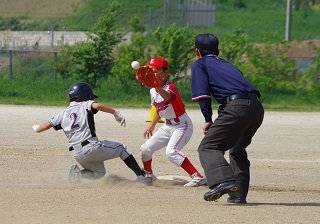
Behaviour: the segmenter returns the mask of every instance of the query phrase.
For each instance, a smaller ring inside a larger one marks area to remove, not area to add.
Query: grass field
[[[8,0],[2,0],[0,3],[0,16],[7,18],[17,18],[22,23],[14,28],[16,29],[29,30],[45,30],[49,27],[53,27],[57,30],[67,29],[71,31],[75,31],[86,30],[95,23],[97,18],[102,14],[110,1],[82,0],[58,0],[54,1],[44,0],[18,0],[14,1]],[[197,27],[198,32],[213,32],[220,36],[225,33],[231,32],[240,27],[247,33],[251,42],[257,42],[261,33],[266,32],[276,32],[283,36],[285,35],[286,13],[286,0],[265,0],[257,1],[251,0],[233,1],[217,1],[216,6],[216,23],[215,27]],[[303,6],[298,10],[292,10],[291,34],[292,40],[320,39],[318,21],[320,21],[320,1],[315,1],[316,5],[308,7]],[[159,0],[135,0],[135,5],[129,0],[118,0],[122,5],[121,9],[123,12],[118,19],[119,26],[129,27],[128,23],[134,14],[140,15],[142,21],[146,22],[149,11],[153,12],[158,12],[163,9],[163,1]],[[245,7],[234,7],[235,2],[240,2],[244,3]],[[162,20],[164,16],[160,15],[158,20]],[[173,0],[170,1],[166,0],[172,4]]]

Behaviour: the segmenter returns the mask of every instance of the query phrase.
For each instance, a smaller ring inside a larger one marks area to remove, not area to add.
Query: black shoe
[[[230,182],[225,182],[218,185],[213,188],[209,191],[204,194],[204,200],[209,201],[214,201],[220,198],[223,194],[235,192],[238,188],[235,181],[228,181]]]
[[[238,197],[230,196],[227,198],[227,202],[230,203],[240,203],[242,204],[247,203],[246,199],[242,197]]]

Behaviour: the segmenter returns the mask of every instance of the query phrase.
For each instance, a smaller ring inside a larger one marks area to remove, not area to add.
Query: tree
[[[140,24],[140,19],[138,16],[134,16],[129,22],[131,26],[133,31],[130,39],[130,43],[118,46],[115,50],[116,56],[114,61],[114,65],[111,71],[114,78],[119,81],[121,85],[125,87],[126,89],[131,88],[137,85],[141,86],[142,85],[136,81],[135,76],[135,71],[130,66],[132,61],[138,61],[142,65],[146,64],[147,61],[150,57],[151,48],[147,46],[147,42],[146,37],[144,34],[146,27]]]
[[[90,83],[93,87],[93,88],[97,86],[100,79],[106,77],[111,74],[111,69],[113,66],[113,49],[121,40],[121,34],[116,32],[115,31],[115,27],[116,17],[119,13],[118,12],[120,5],[117,1],[112,1],[109,6],[105,11],[105,15],[99,18],[96,24],[86,33],[88,37],[88,42],[82,42],[78,45],[73,47],[67,47],[62,53],[62,57],[65,61],[56,67],[60,68],[60,72],[66,76],[75,75],[79,79]]]
[[[182,71],[186,70],[191,61],[191,53],[195,50],[193,49],[194,41],[194,36],[193,32],[190,28],[186,27],[179,27],[175,24],[172,24],[166,29],[164,31],[162,27],[157,28],[153,33],[153,35],[157,41],[156,46],[157,56],[161,56],[166,58],[169,63],[169,68],[171,76],[172,81],[176,81],[180,79],[180,75]]]
[[[246,35],[244,31],[240,28],[239,28],[230,33],[225,34],[224,41],[221,45],[221,53],[222,57],[228,61],[229,61],[238,66],[242,64],[243,64],[244,57],[247,51],[251,48],[252,48],[252,44],[247,44],[248,35]]]
[[[248,56],[248,64],[251,69],[251,75],[250,77],[256,86],[261,89],[268,90],[278,91],[287,93],[294,92],[297,84],[296,79],[298,79],[293,72],[295,65],[292,60],[288,60],[287,55],[287,50],[291,45],[287,42],[282,40],[282,37],[275,34],[270,33],[268,34],[262,34],[261,37],[262,46],[256,46],[247,52]],[[279,40],[272,44],[272,39],[277,39]]]

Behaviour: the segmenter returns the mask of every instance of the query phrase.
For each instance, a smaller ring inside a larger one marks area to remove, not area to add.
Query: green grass
[[[76,81],[72,79],[63,80],[59,79],[55,81],[49,79],[27,80],[15,80],[3,79],[0,83],[0,104],[29,105],[58,106],[64,106],[68,105],[68,88]],[[116,85],[111,81],[103,82],[101,87],[94,90],[95,94],[100,97],[96,101],[118,108],[150,108],[150,102],[149,89],[147,88],[132,90],[130,92],[126,91],[123,86]],[[272,92],[273,93],[262,93],[262,97],[261,100],[267,112],[268,111],[301,111],[305,112],[320,111],[320,103],[317,96],[290,96]],[[178,86],[182,97],[187,109],[200,109],[197,103],[191,101],[191,92],[189,84],[179,84]],[[217,110],[218,104],[213,99],[212,110]]]
[[[285,36],[286,12],[286,8],[284,4],[279,4],[269,5],[269,7],[262,7],[264,1],[256,1],[249,5],[248,8],[240,9],[235,9],[228,6],[223,7],[221,10],[217,9],[217,22],[216,33],[220,35],[224,33],[231,33],[235,28],[240,27],[249,35],[249,42],[259,42],[260,33],[275,33]],[[296,11],[292,11],[291,32],[291,39],[294,40],[320,39],[320,33],[316,31],[319,27],[316,21],[320,21],[320,14],[319,10],[311,9],[304,18],[305,12],[302,10]]]
[[[219,36],[233,31],[240,27],[248,34],[250,42],[258,42],[261,33],[268,32],[277,33],[285,37],[286,9],[286,0],[262,0],[258,1],[252,0],[243,0],[246,6],[245,8],[237,8],[232,5],[233,1],[229,0],[227,1],[216,1],[216,27],[196,27],[197,32],[212,32]],[[64,12],[67,16],[59,14],[59,5],[63,4],[59,2],[53,5],[45,2],[53,2],[48,0],[42,0],[43,6],[42,10],[47,13],[32,12],[32,9],[39,9],[36,7],[29,7],[27,20],[23,7],[18,6],[24,1],[18,1],[17,6],[21,11],[21,16],[15,12],[14,16],[19,19],[23,17],[23,25],[16,27],[17,29],[28,30],[46,30],[53,27],[57,30],[61,30],[66,29],[70,31],[85,31],[94,24],[99,16],[103,15],[105,9],[108,5],[110,1],[83,0],[79,5],[70,1],[68,7],[69,11]],[[320,39],[319,25],[320,17],[320,8],[319,1],[317,5],[310,7],[302,7],[298,10],[292,10],[291,35],[291,39],[294,40]],[[163,1],[159,0],[135,0],[133,5],[133,0],[118,0],[122,5],[121,9],[124,13],[119,13],[117,20],[118,29],[124,31],[129,29],[129,22],[133,15],[140,15],[142,23],[147,17],[150,9],[153,15],[163,9]],[[177,4],[178,0],[171,0],[170,3]],[[5,6],[0,4],[4,11],[8,11]],[[32,18],[31,14],[36,14],[38,18]],[[50,10],[45,8],[46,4],[50,6]],[[157,19],[162,21],[163,14]],[[37,3],[30,1],[31,5]],[[174,16],[178,15],[175,12]]]
[[[234,1],[228,0],[224,1],[217,1],[216,27],[197,27],[196,31],[200,33],[206,32],[215,33],[223,43],[223,34],[232,32],[238,28],[241,27],[249,37],[249,42],[259,42],[259,38],[262,33],[276,33],[285,36],[286,0],[242,0],[246,4],[246,8],[236,8],[230,4]],[[38,76],[29,80],[22,78],[10,80],[5,76],[1,77],[0,88],[0,104],[38,105],[63,106],[68,105],[68,98],[67,91],[70,85],[79,80],[61,80],[53,81],[50,74],[48,79],[39,76],[45,73],[41,70],[42,66],[34,64],[39,72]],[[15,14],[14,18],[23,22],[21,26],[15,27],[24,30],[45,30],[55,26],[55,30],[84,31],[91,27],[103,13],[109,1],[84,0],[78,5],[71,5],[69,12],[65,13],[69,16],[59,16],[58,12],[59,8],[60,0],[55,3],[50,10],[42,9],[49,14],[41,14],[29,10],[30,15],[34,13],[38,15],[36,19],[23,13],[19,14]],[[148,89],[146,88],[141,91],[135,91],[128,92],[123,86],[118,86],[111,82],[103,82],[102,87],[94,90],[99,97],[97,101],[117,107],[134,108],[150,108],[150,102]],[[275,92],[269,93],[262,93],[262,101],[266,110],[281,111],[320,111],[320,105],[319,96],[294,96],[282,95]],[[319,25],[320,17],[320,6],[319,4],[310,8],[302,8],[298,11],[292,11],[292,23],[291,36],[293,40],[320,39]],[[125,30],[129,25],[129,21],[135,13],[142,17],[148,15],[150,9],[154,12],[161,10],[163,1],[161,0],[135,0],[133,5],[133,0],[119,0],[122,5],[123,13],[119,14],[119,18],[117,25],[119,30]],[[187,109],[199,109],[198,104],[191,102],[191,97],[190,84],[186,85],[178,85]],[[45,5],[48,0],[42,0],[41,3]],[[0,4],[4,11],[11,11],[2,7],[6,6]],[[217,108],[217,104],[213,103],[213,109]],[[16,4],[23,4],[22,0]],[[32,70],[32,75],[37,75]],[[2,22],[0,18],[0,27]]]

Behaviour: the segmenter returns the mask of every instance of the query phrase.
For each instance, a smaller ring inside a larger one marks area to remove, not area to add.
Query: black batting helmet
[[[85,82],[78,82],[70,86],[69,91],[69,99],[72,100],[77,98],[85,101],[89,100],[93,100],[94,98],[98,98],[98,96],[94,95],[91,85]]]

